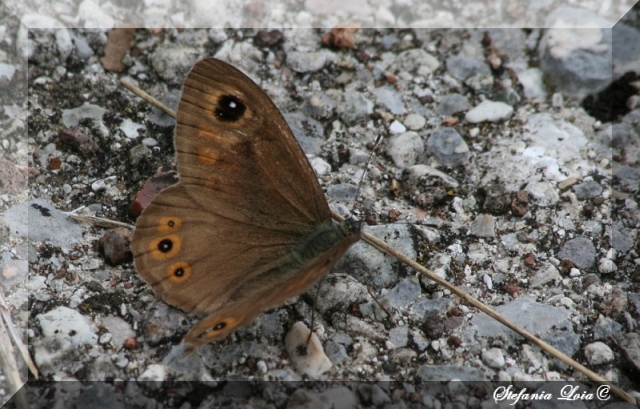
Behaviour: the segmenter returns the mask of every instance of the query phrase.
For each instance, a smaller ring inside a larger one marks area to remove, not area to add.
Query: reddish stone
[[[125,348],[126,349],[130,350],[137,349],[138,347],[138,343],[134,337],[130,337],[125,340],[123,345]]]
[[[515,298],[521,294],[521,291],[518,286],[511,284],[504,286],[504,290],[510,295],[514,298]]]
[[[524,260],[523,260],[525,264],[529,266],[533,266],[535,264],[536,260],[535,255],[532,253],[530,253],[525,256]]]
[[[322,44],[326,46],[337,48],[352,48],[355,42],[353,34],[357,29],[356,27],[336,27],[322,37]]]
[[[156,174],[147,180],[141,190],[137,193],[134,201],[129,208],[129,216],[136,219],[148,205],[158,192],[178,182],[178,175],[176,171],[165,171],[160,168],[156,173]]]
[[[52,157],[49,162],[49,169],[53,170],[57,170],[60,169],[61,165],[61,161],[60,158],[56,157]]]
[[[7,193],[18,193],[27,189],[27,175],[23,167],[21,167],[7,160],[0,158],[0,192]]]
[[[284,36],[282,31],[274,29],[270,31],[262,30],[257,32],[254,38],[254,44],[259,47],[271,47],[275,46],[279,44],[284,40]]]
[[[131,232],[128,228],[120,227],[114,229],[108,230],[100,239],[98,243],[99,249],[103,255],[108,264],[113,265],[119,265],[132,259],[132,254],[130,250],[130,245],[132,237]]]

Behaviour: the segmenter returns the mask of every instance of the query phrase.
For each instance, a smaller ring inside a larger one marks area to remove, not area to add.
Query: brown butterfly
[[[175,145],[180,182],[160,192],[137,220],[132,246],[137,270],[166,302],[188,312],[207,314],[187,334],[183,340],[189,350],[209,342],[222,339],[237,328],[248,325],[262,312],[278,306],[309,289],[360,237],[360,225],[351,223],[333,224],[326,199],[309,162],[279,110],[259,86],[239,70],[220,60],[209,58],[197,62],[185,79],[177,114]]]

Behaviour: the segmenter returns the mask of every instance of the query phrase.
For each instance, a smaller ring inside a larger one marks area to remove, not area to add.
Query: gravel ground
[[[331,369],[305,372],[284,343],[297,321],[310,322],[314,291],[262,316],[252,325],[201,351],[187,372],[163,365],[163,359],[198,318],[167,306],[138,275],[126,253],[127,229],[108,233],[103,227],[76,224],[62,213],[86,206],[101,217],[133,224],[129,214],[137,192],[161,168],[157,180],[174,178],[173,120],[127,91],[117,80],[125,78],[175,109],[181,83],[193,63],[209,55],[232,63],[256,80],[282,111],[308,156],[333,208],[379,224],[365,228],[623,389],[639,392],[640,261],[637,244],[640,167],[640,99],[628,70],[640,68],[640,25],[634,13],[613,31],[614,47],[610,47],[611,30],[587,35],[549,30],[391,29],[328,30],[300,29],[263,33],[254,29],[136,30],[133,36],[120,73],[104,70],[112,34],[105,30],[32,30],[29,34],[28,68],[13,61],[17,75],[28,76],[28,105],[4,108],[3,129],[19,129],[28,119],[28,145],[9,131],[4,137],[2,219],[10,234],[2,240],[3,286],[15,322],[28,324],[29,349],[45,381],[107,381],[103,383],[34,384],[28,395],[36,408],[52,404],[85,408],[98,396],[109,407],[141,406],[202,407],[229,404],[281,407],[401,407],[480,406],[494,402],[475,382],[461,387],[427,380],[512,381],[535,390],[548,380],[585,381],[586,377],[550,357],[441,288],[361,242],[319,283],[315,332],[325,351],[311,359],[331,361]],[[305,379],[343,383],[233,383],[224,380],[295,381]],[[596,17],[578,10],[570,16],[582,22]],[[0,32],[15,33],[17,26],[6,19]],[[28,192],[8,190],[28,178]],[[351,198],[364,173],[358,201]],[[547,26],[568,13],[550,14]]]

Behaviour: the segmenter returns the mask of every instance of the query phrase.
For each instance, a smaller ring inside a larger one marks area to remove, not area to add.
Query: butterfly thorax
[[[301,267],[308,261],[314,259],[334,246],[343,239],[353,235],[359,235],[359,228],[347,222],[338,224],[330,223],[319,225],[316,229],[300,246],[298,251],[292,254],[301,262]]]

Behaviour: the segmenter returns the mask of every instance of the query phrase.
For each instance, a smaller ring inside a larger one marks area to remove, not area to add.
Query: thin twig
[[[132,230],[136,227],[126,223],[99,217],[94,216],[82,215],[71,213],[67,213],[67,216],[71,218],[80,222],[96,225],[104,227],[111,228],[123,227]]]
[[[26,397],[25,391],[22,387],[24,383],[18,370],[17,363],[15,359],[13,346],[11,340],[12,338],[14,343],[18,348],[23,358],[36,378],[38,377],[38,372],[21,340],[14,329],[12,321],[1,291],[0,293],[0,314],[2,317],[0,320],[0,367],[5,377],[10,394],[15,396],[16,405],[21,409],[29,409],[29,404]]]
[[[176,118],[176,114],[173,110],[162,103],[141,89],[134,85],[128,82],[121,79],[120,82],[123,86],[130,90],[130,91],[144,100],[150,104],[156,107],[164,112],[171,117]]]

